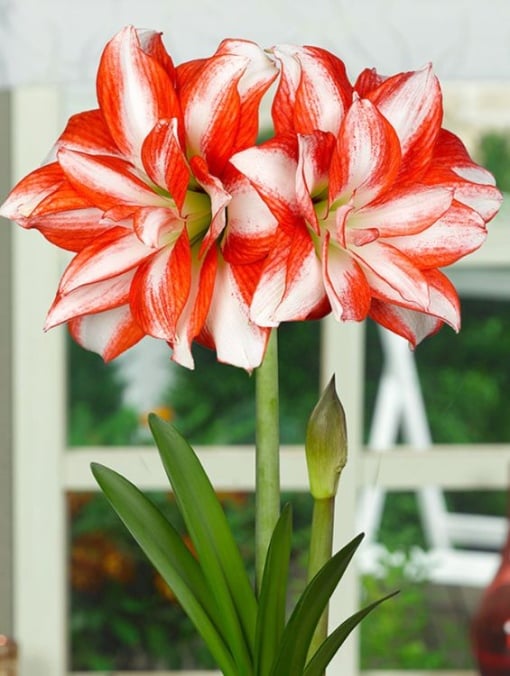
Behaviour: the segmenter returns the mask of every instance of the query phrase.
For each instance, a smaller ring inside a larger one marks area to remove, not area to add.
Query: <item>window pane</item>
[[[191,442],[200,444],[253,443],[255,426],[254,415],[254,377],[241,369],[217,363],[214,353],[199,346],[194,347],[195,370],[191,371],[170,362],[171,351],[164,342],[147,339],[114,362],[106,366],[97,355],[86,352],[69,340],[69,366],[68,370],[69,416],[68,438],[70,446],[91,445],[123,445],[151,442],[145,422],[147,413],[154,411],[173,422]],[[319,392],[320,325],[317,321],[282,326],[279,331],[280,376],[281,397],[280,401],[282,443],[303,443],[308,418]]]

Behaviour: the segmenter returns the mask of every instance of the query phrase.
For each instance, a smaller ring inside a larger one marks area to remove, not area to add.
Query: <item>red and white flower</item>
[[[76,341],[111,360],[146,334],[169,341],[175,361],[192,367],[191,344],[195,339],[216,348],[220,360],[250,369],[260,364],[269,331],[254,324],[247,315],[255,284],[255,275],[240,268],[260,257],[260,223],[273,226],[274,218],[262,202],[257,207],[257,224],[253,224],[253,200],[260,200],[249,183],[227,163],[232,154],[256,143],[259,101],[276,76],[275,66],[259,47],[248,41],[225,40],[212,57],[174,66],[157,33],[127,27],[114,37],[104,49],[97,77],[98,109],[73,116],[56,144],[56,160],[30,174],[13,189],[0,213],[27,228],[37,228],[53,243],[76,254],[63,276],[47,321],[48,328],[67,321]],[[239,252],[227,262],[222,251],[235,240]],[[227,227],[227,206],[235,215]]]
[[[57,142],[54,161],[31,173],[12,190],[0,213],[27,228],[36,228],[55,245],[76,253],[63,276],[46,325],[68,324],[76,341],[111,360],[147,334],[167,341],[173,348],[173,360],[192,368],[191,344],[196,340],[215,349],[220,360],[252,370],[262,361],[270,328],[282,322],[320,317],[332,310],[338,320],[362,320],[369,316],[415,344],[447,322],[457,330],[460,321],[457,293],[441,269],[478,248],[486,237],[486,224],[498,210],[501,197],[490,174],[472,161],[459,139],[442,128],[442,93],[430,67],[385,78],[368,69],[351,85],[343,63],[335,55],[316,47],[279,46],[266,53],[251,41],[225,40],[212,57],[174,66],[157,33],[127,27],[112,39],[103,52],[97,79],[98,109],[73,116]],[[274,138],[256,147],[260,101],[280,72],[280,78],[272,103]]]
[[[272,230],[273,242],[252,302],[251,317],[262,327],[324,315],[331,310],[338,320],[361,320],[369,316],[407,339],[414,345],[446,322],[457,330],[460,322],[458,297],[448,278],[439,270],[478,248],[486,238],[486,224],[497,212],[501,198],[491,175],[472,161],[458,138],[442,129],[442,100],[439,84],[430,67],[385,78],[372,71],[364,71],[352,89],[340,61],[320,49],[276,47],[274,54],[282,63],[282,77],[273,107],[276,135],[266,143],[237,153],[230,162],[249,179],[278,221],[278,227]]]

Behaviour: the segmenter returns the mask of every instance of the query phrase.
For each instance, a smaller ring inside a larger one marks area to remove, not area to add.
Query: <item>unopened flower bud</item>
[[[344,410],[335,390],[335,380],[333,376],[314,409],[308,422],[305,446],[311,494],[314,499],[332,498],[336,495],[338,480],[347,460],[347,438],[345,416]]]

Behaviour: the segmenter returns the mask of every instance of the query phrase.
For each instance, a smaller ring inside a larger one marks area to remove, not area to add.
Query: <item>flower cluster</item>
[[[46,323],[47,328],[67,322],[75,340],[111,360],[147,334],[168,341],[175,361],[192,368],[191,344],[195,341],[215,349],[219,360],[249,369],[261,364],[270,329],[282,322],[318,318],[332,311],[338,320],[363,320],[367,316],[416,343],[445,323],[459,328],[459,302],[452,284],[439,269],[480,247],[486,235],[486,223],[496,214],[501,197],[490,174],[472,161],[459,139],[442,128],[442,100],[439,84],[430,67],[385,78],[372,70],[364,71],[352,85],[341,60],[321,48],[281,45],[266,51],[246,40],[224,40],[212,56],[174,66],[158,33],[126,27],[107,44],[96,77],[99,108],[72,116],[55,146],[55,159],[21,180],[3,204],[0,213],[24,227],[38,229],[51,242],[76,254],[64,273]],[[269,140],[257,145],[261,100],[272,95],[272,127]]]

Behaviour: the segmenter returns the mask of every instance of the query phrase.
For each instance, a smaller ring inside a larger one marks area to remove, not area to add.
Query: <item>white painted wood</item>
[[[14,232],[13,276],[13,363],[14,385],[13,403],[14,413],[14,504],[15,526],[14,564],[15,568],[14,607],[15,636],[20,646],[20,673],[24,676],[63,676],[65,672],[65,584],[66,580],[64,507],[60,465],[64,442],[63,332],[55,332],[45,337],[42,331],[45,314],[55,292],[57,277],[57,252],[39,237],[16,228]],[[29,172],[44,158],[57,135],[58,99],[56,91],[50,88],[20,88],[13,92],[13,170],[17,178]]]

